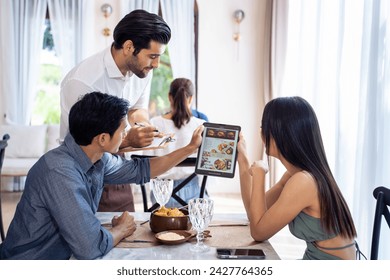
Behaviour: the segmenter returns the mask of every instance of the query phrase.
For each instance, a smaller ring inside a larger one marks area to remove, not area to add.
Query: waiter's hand
[[[159,132],[155,126],[145,126],[135,125],[131,127],[126,136],[123,140],[121,145],[120,148],[124,148],[130,146],[136,148],[146,147],[152,143],[154,138],[159,136]]]

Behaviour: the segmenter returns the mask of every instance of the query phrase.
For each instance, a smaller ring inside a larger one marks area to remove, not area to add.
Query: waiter
[[[114,30],[113,37],[114,41],[110,47],[84,60],[67,74],[61,84],[60,100],[61,108],[60,139],[64,139],[68,131],[68,117],[70,109],[82,95],[95,91],[106,93],[127,99],[130,103],[130,109],[128,113],[128,120],[131,127],[122,143],[121,148],[129,146],[136,147],[142,147],[150,145],[157,134],[156,128],[149,124],[148,107],[152,74],[152,70],[159,66],[160,57],[164,52],[171,37],[171,30],[164,20],[156,14],[149,13],[143,10],[134,10],[125,16],[117,25]],[[111,212],[122,211],[134,211],[134,204],[131,186],[127,185],[106,185],[100,202],[98,211],[107,211]]]

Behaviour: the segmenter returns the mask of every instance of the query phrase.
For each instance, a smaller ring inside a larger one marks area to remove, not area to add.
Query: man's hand
[[[205,126],[201,125],[195,129],[193,133],[193,135],[191,141],[191,142],[187,145],[195,147],[194,148],[195,151],[201,144],[202,140],[202,133],[204,129],[204,127]]]
[[[120,148],[124,148],[130,146],[136,148],[140,148],[148,146],[153,142],[154,137],[158,137],[159,133],[156,127],[152,126],[140,126],[134,125],[136,126],[131,127],[121,145]]]
[[[124,212],[123,212],[121,216],[117,217],[118,216],[114,216],[112,220],[112,227],[110,231],[112,233],[114,241],[114,246],[118,243],[124,238],[134,233],[136,229],[136,225],[134,221],[134,217],[129,214],[130,213],[126,211]]]

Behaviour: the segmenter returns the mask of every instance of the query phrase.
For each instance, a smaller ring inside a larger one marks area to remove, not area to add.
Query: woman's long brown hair
[[[194,87],[192,83],[189,79],[183,78],[178,78],[171,82],[170,86],[169,95],[172,99],[173,102],[172,107],[172,120],[177,128],[180,129],[184,125],[190,121],[192,115],[191,110],[187,105],[187,101],[194,93]]]
[[[312,107],[307,101],[300,97],[281,97],[270,101],[265,107],[263,114],[262,125],[262,133],[265,140],[266,149],[269,150],[271,136],[274,140],[277,147],[282,155],[289,163],[306,171],[313,175],[317,184],[320,204],[321,218],[321,223],[324,229],[329,233],[334,233],[339,234],[344,237],[353,238],[357,235],[353,220],[346,202],[333,176],[328,164],[316,115]]]

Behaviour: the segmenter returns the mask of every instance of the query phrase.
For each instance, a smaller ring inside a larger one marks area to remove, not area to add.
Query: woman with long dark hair
[[[270,101],[264,109],[261,127],[261,137],[265,145],[267,155],[279,159],[287,170],[277,183],[265,192],[265,176],[268,171],[268,165],[262,161],[257,161],[250,165],[247,154],[245,140],[241,133],[238,149],[239,153],[238,161],[240,173],[241,194],[250,223],[251,236],[258,241],[262,241],[271,237],[288,224],[292,234],[298,238],[306,241],[307,248],[302,259],[356,259],[356,253],[360,252],[355,240],[357,233],[347,204],[332,174],[326,158],[317,117],[313,109],[307,101],[300,97],[281,97]]]

